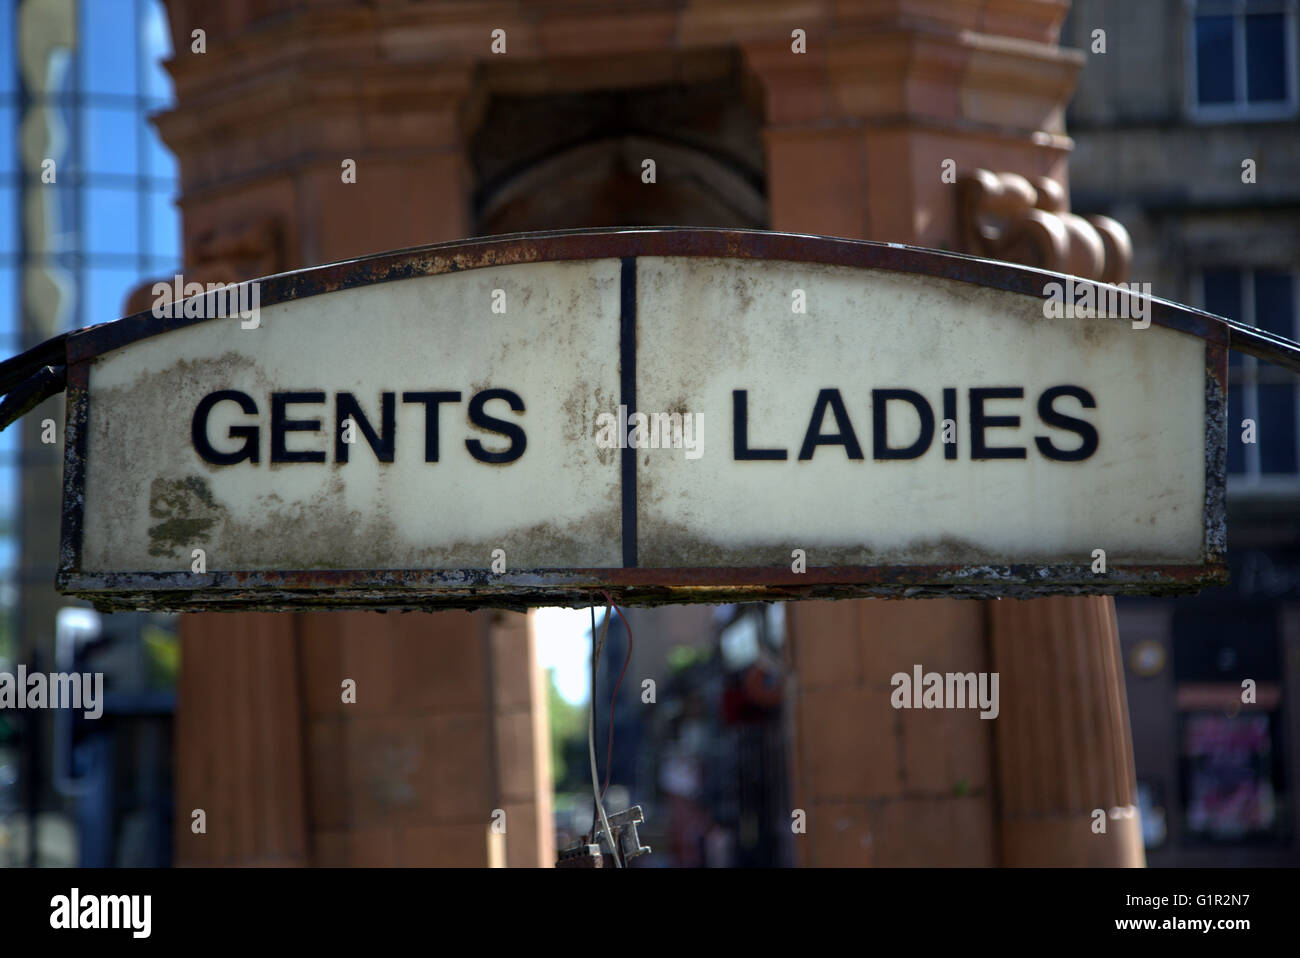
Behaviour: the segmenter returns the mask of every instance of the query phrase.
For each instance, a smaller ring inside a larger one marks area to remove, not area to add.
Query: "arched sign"
[[[1226,324],[1215,316],[1122,289],[941,251],[787,234],[656,228],[520,235],[414,249],[280,275],[168,304],[177,292],[160,287],[155,310],[71,334],[66,341],[68,393],[61,590],[112,608],[498,607],[589,602],[605,591],[628,603],[851,596],[1011,596],[1192,590],[1223,581]]]

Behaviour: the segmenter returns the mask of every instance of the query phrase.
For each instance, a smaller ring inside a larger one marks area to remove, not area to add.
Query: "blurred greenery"
[[[147,677],[148,687],[154,689],[163,688],[167,689],[174,688],[179,665],[180,651],[178,637],[173,633],[153,625],[147,625],[142,628],[141,636],[145,651],[148,672]]]
[[[556,682],[556,669],[547,669],[547,676],[552,768],[556,791],[562,791],[564,785],[570,778],[581,774],[581,767],[575,767],[574,756],[576,751],[586,752],[587,712],[585,706],[570,704],[560,695]]]
[[[684,672],[695,665],[706,661],[711,653],[708,649],[689,645],[676,645],[668,652],[666,661],[670,671],[674,673]]]

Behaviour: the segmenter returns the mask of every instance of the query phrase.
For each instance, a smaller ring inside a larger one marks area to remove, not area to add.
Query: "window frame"
[[[1300,383],[1291,372],[1279,369],[1252,356],[1242,354],[1240,367],[1228,367],[1228,386],[1240,386],[1242,390],[1242,410],[1227,422],[1227,442],[1241,442],[1241,420],[1248,418],[1256,423],[1256,442],[1243,447],[1245,469],[1244,473],[1229,473],[1225,471],[1229,496],[1274,495],[1294,495],[1300,492]],[[1266,371],[1262,382],[1293,382],[1297,430],[1295,435],[1297,471],[1293,473],[1262,473],[1259,434],[1259,390],[1261,367]],[[1289,265],[1277,267],[1225,265],[1221,267],[1205,265],[1196,271],[1195,286],[1201,308],[1206,308],[1205,272],[1211,269],[1234,270],[1241,278],[1241,315],[1229,317],[1256,328],[1261,328],[1256,315],[1255,292],[1255,275],[1260,269],[1290,274],[1292,289],[1292,336],[1300,331],[1300,270]]]
[[[1248,5],[1247,0],[1184,0],[1184,35],[1186,71],[1183,86],[1185,111],[1188,117],[1197,123],[1263,122],[1293,118],[1300,114],[1300,93],[1298,89],[1297,48],[1298,0],[1276,0],[1262,8]],[[1245,18],[1248,14],[1263,14],[1281,13],[1284,18],[1285,90],[1287,99],[1281,103],[1271,101],[1252,103],[1246,99],[1246,41]],[[1199,83],[1196,34],[1198,16],[1230,16],[1233,22],[1234,76],[1234,100],[1229,103],[1200,104],[1198,89]]]

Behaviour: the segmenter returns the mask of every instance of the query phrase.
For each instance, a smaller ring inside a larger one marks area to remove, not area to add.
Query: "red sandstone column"
[[[184,615],[181,628],[182,666],[179,673],[176,724],[176,861],[178,865],[307,865],[313,862],[304,783],[304,745],[298,682],[299,650],[291,616],[271,614]]]
[[[1145,861],[1138,815],[1130,727],[1113,598],[1107,596],[1048,598],[1021,602],[1009,599],[990,602],[992,665],[1000,674],[1001,714],[995,728],[1000,812],[1000,856],[1002,864],[1030,866],[1089,866],[1144,865]]]
[[[792,653],[796,671],[794,793],[808,815],[808,836],[795,845],[807,865],[1008,864],[1144,864],[1136,817],[1111,819],[1109,809],[1135,804],[1132,751],[1112,599],[1097,597],[979,603],[959,600],[877,601],[791,605]],[[748,62],[763,82],[767,108],[770,199],[774,229],[832,234],[958,249],[956,186],[939,175],[944,159],[953,159],[958,176],[980,167],[1065,180],[1069,142],[1060,123],[1081,59],[1054,44],[1067,4],[994,2],[929,5],[898,0],[825,33],[776,11],[780,4],[759,4],[747,32],[728,16],[735,10],[729,3],[698,4],[743,33]],[[967,712],[940,720],[920,711],[894,711],[888,704],[889,676],[916,663],[937,671],[1001,670],[1001,715],[989,722]],[[792,55],[787,37],[793,27],[806,27],[809,53]],[[1107,834],[1090,831],[1091,809],[1106,808]]]
[[[498,613],[351,613],[186,615],[181,622],[182,659],[177,724],[177,848],[181,864],[488,865],[503,843],[506,865],[554,864],[545,702],[524,616]],[[187,279],[237,281],[307,265],[462,237],[470,231],[471,178],[464,133],[473,118],[470,59],[427,41],[417,21],[431,17],[426,5],[296,4],[293,17],[264,17],[255,5],[169,0],[178,105],[159,119],[159,130],[180,161]],[[207,810],[206,833],[192,832],[190,811]],[[205,31],[206,53],[192,52],[191,34]],[[342,682],[356,682],[355,702],[343,700]],[[490,832],[493,821],[505,821],[504,837]],[[355,183],[342,176],[350,160]]]

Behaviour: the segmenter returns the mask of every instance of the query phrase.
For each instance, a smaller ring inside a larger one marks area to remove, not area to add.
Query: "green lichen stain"
[[[149,511],[152,518],[164,520],[147,529],[151,541],[149,553],[155,556],[174,556],[179,549],[184,555],[193,548],[202,546],[202,540],[222,516],[224,510],[214,499],[206,480],[198,476],[189,476],[177,479],[156,478],[151,482]]]

